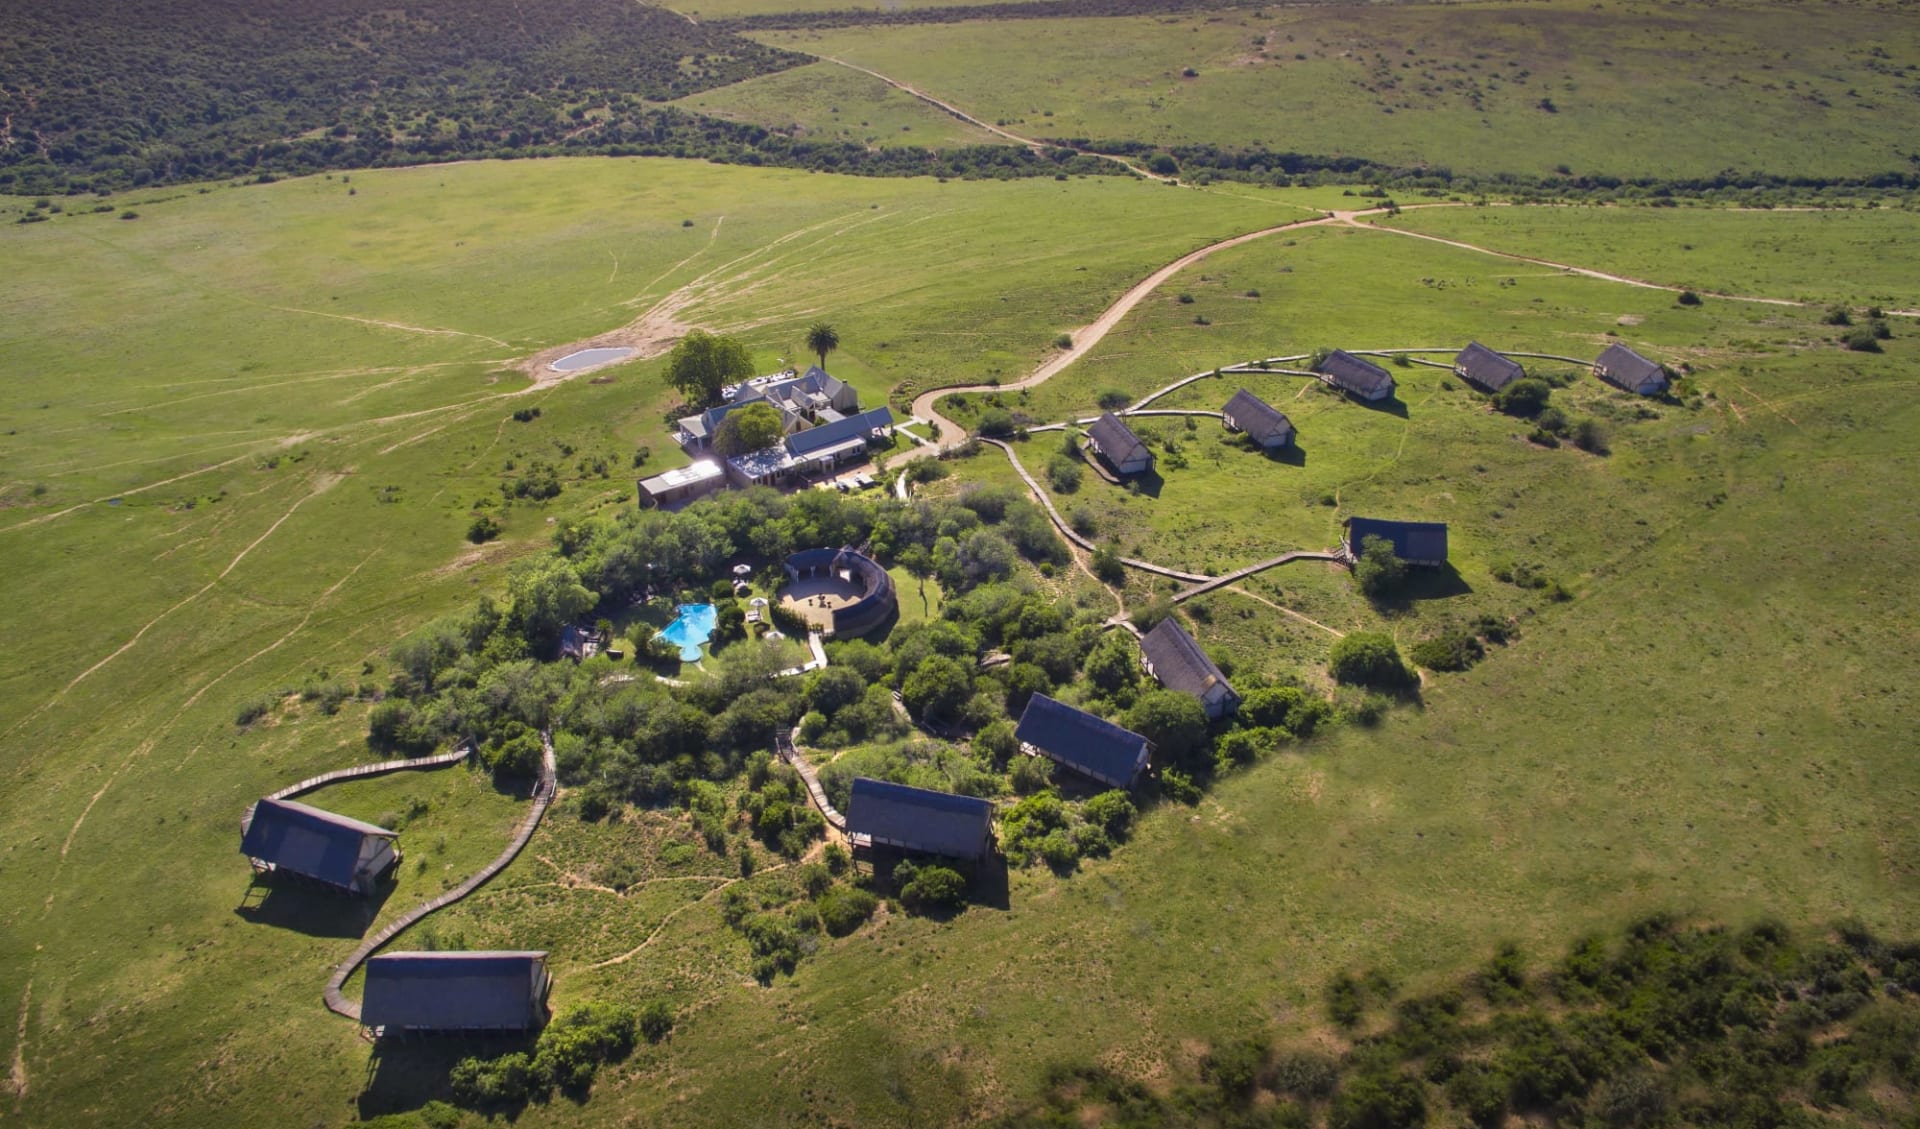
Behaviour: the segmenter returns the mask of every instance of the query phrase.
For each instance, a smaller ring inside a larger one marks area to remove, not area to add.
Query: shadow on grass
[[[257,875],[234,912],[248,923],[287,930],[319,938],[363,938],[397,885],[390,877],[378,885],[371,896],[363,898],[276,873]]]
[[[1396,396],[1380,400],[1369,401],[1356,396],[1348,396],[1350,400],[1363,408],[1404,419],[1408,418],[1409,414],[1408,406]]]
[[[1376,610],[1387,615],[1408,612],[1416,602],[1444,599],[1470,594],[1474,591],[1453,565],[1449,563],[1438,568],[1409,568],[1399,591],[1390,596],[1374,598],[1372,602]]]
[[[1296,441],[1282,447],[1265,449],[1261,452],[1268,461],[1296,467],[1304,467],[1307,463],[1307,451]]]
[[[955,870],[968,880],[965,903],[956,907],[924,907],[908,910],[912,915],[943,922],[952,920],[974,907],[1006,910],[1010,908],[1010,875],[1007,860],[996,852],[971,864],[952,859],[903,851],[896,848],[882,846],[869,849],[868,859],[877,891],[898,898],[901,884],[894,871],[904,862],[917,867],[940,866]]]
[[[468,1057],[494,1058],[515,1052],[533,1053],[536,1038],[530,1035],[462,1036],[413,1036],[403,1039],[382,1039],[375,1043],[369,1056],[365,1081],[356,1101],[360,1120],[415,1110],[432,1101],[452,1101],[450,1074],[456,1063]],[[526,1109],[526,1101],[490,1107],[487,1113],[512,1123]]]
[[[1124,481],[1130,481],[1140,494],[1158,499],[1162,491],[1165,481],[1156,468],[1145,472],[1130,476]]]

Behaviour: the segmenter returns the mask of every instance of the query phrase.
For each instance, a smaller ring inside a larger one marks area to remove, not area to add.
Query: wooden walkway
[[[1034,498],[1042,505],[1055,527],[1072,543],[1089,552],[1098,551],[1098,546],[1072,529],[1055,508],[1050,497],[1021,463],[1010,444],[1001,440],[981,438],[980,442],[996,446],[1005,453],[1013,467],[1026,484]],[[1138,559],[1121,557],[1122,564],[1136,569],[1194,583],[1204,582],[1214,578],[1169,568]]]
[[[471,746],[463,746],[451,752],[431,757],[394,760],[334,771],[308,778],[296,784],[270,794],[265,798],[278,801],[288,799],[336,782],[382,775],[402,770],[435,768],[459,762],[470,756]],[[241,820],[243,835],[250,825],[255,805],[249,805]]]
[[[359,1021],[361,1013],[360,1003],[345,998],[342,991],[345,982],[359,966],[394,937],[433,912],[464,899],[508,866],[527,845],[554,796],[557,786],[557,767],[550,733],[542,732],[543,759],[540,777],[535,786],[532,806],[505,850],[484,868],[461,884],[402,916],[362,943],[347,960],[336,966],[323,992],[324,1002],[330,1010],[342,1016]]]
[[[797,728],[789,732],[775,732],[775,750],[780,759],[791,765],[802,779],[814,804],[828,823],[843,834],[847,833],[845,817],[830,803],[811,764],[800,752],[795,739],[799,732]]]

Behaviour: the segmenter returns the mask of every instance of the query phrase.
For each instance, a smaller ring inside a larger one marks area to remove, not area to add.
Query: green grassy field
[[[1286,1046],[1330,1042],[1320,988],[1331,973],[1377,967],[1416,987],[1474,966],[1506,938],[1542,953],[1655,908],[1731,922],[1770,914],[1808,925],[1851,913],[1888,936],[1920,933],[1910,687],[1920,672],[1908,595],[1920,582],[1915,345],[1901,328],[1878,356],[1840,352],[1815,308],[1705,304],[1376,231],[1318,226],[1224,251],[1168,283],[1072,369],[1005,404],[1042,421],[1086,413],[1109,387],[1137,395],[1221,362],[1317,348],[1487,344],[1588,357],[1614,335],[1692,373],[1698,405],[1638,403],[1584,378],[1554,399],[1613,423],[1612,455],[1541,449],[1436,368],[1397,368],[1399,409],[1369,410],[1278,376],[1247,380],[1300,424],[1304,462],[1271,461],[1169,418],[1149,425],[1187,461],[1139,497],[1087,476],[1062,509],[1084,508],[1122,549],[1185,568],[1220,568],[1333,540],[1344,512],[1447,519],[1458,569],[1401,606],[1371,607],[1337,568],[1292,564],[1195,603],[1186,623],[1237,671],[1317,680],[1334,632],[1383,628],[1407,641],[1470,614],[1513,616],[1520,636],[1468,674],[1437,676],[1377,729],[1347,727],[1223,778],[1199,805],[1151,811],[1128,846],[1070,876],[1016,871],[1005,900],[943,921],[888,911],[763,988],[718,905],[741,874],[671,811],[582,824],[565,796],[514,867],[406,942],[553,948],[556,1002],[672,1000],[674,1037],[602,1072],[591,1099],[529,1106],[515,1124],[937,1124],[985,1119],[1019,1106],[1050,1064],[1096,1062],[1172,1087],[1213,1042],[1263,1028]],[[344,1123],[434,1097],[462,1044],[372,1052],[318,1002],[327,969],[365,933],[492,858],[525,806],[464,767],[335,787],[312,798],[354,816],[405,819],[399,889],[377,907],[282,893],[251,910],[234,825],[251,799],[308,774],[366,760],[367,702],[350,696],[333,715],[304,690],[384,684],[391,641],[501,583],[506,565],[543,548],[557,519],[631,506],[634,447],[671,466],[657,360],[530,392],[515,360],[628,323],[667,297],[678,321],[741,333],[764,366],[793,358],[807,322],[832,319],[844,343],[829,365],[875,402],[892,390],[1017,376],[1138,278],[1190,249],[1339,193],[1183,192],[1114,178],[1005,184],[861,179],[661,161],[557,160],[360,173],[230,190],[128,194],[108,213],[0,229],[0,369],[0,558],[15,583],[1,620],[0,757],[14,801],[0,813],[0,975],[16,1024],[7,1112],[22,1125]],[[1409,212],[1396,222],[1508,250],[1695,285],[1827,300],[1893,294],[1916,272],[1910,215],[1510,209]],[[538,460],[557,464],[567,489],[553,504],[499,507],[500,486]],[[925,492],[1018,482],[1004,457],[986,449]],[[1113,595],[1074,570],[1044,581],[1059,600],[1110,613]],[[1574,593],[1562,604],[1495,578],[1516,560],[1540,566]],[[1238,381],[1201,381],[1160,406],[1217,409]],[[479,548],[462,539],[476,507],[501,514],[506,536]],[[1675,240],[1700,248],[1688,275],[1657,272]],[[1037,475],[1059,440],[1043,434],[1017,447]],[[748,889],[793,881],[763,855]],[[918,600],[903,583],[903,619],[938,613]],[[1130,603],[1162,589],[1133,577]]]
[[[1382,225],[1435,235],[1496,250],[1523,245],[1527,255],[1705,292],[1784,298],[1822,304],[1838,302],[1906,310],[1920,307],[1920,293],[1901,250],[1920,235],[1920,214],[1885,210],[1756,212],[1713,209],[1517,208],[1422,208],[1405,210]]]
[[[632,504],[629,457],[638,444],[669,465],[657,360],[534,392],[507,361],[626,323],[664,294],[682,293],[681,318],[743,333],[769,368],[813,317],[832,317],[845,342],[832,364],[876,400],[905,373],[972,375],[1029,364],[1062,323],[1086,319],[1139,275],[1207,240],[1266,222],[1265,205],[1114,180],[988,184],[860,180],[665,161],[584,160],[450,166],[115,201],[141,217],[72,216],[0,232],[10,270],[0,285],[0,361],[12,376],[0,413],[0,556],[15,584],[0,634],[41,644],[9,648],[0,672],[0,744],[14,803],[0,817],[0,881],[7,889],[0,969],[18,1019],[23,1123],[252,1124],[295,1106],[324,1121],[345,1119],[366,1072],[365,1046],[316,1003],[327,966],[352,948],[350,936],[317,936],[236,915],[247,880],[234,840],[238,815],[256,796],[316,772],[365,760],[366,704],[282,706],[250,730],[234,724],[241,704],[330,681],[384,683],[386,647],[423,620],[500,587],[504,566],[546,544],[550,519]],[[448,850],[477,861],[498,850],[519,807],[476,804],[446,812]],[[552,504],[499,508],[500,486],[537,460],[556,463],[567,490]],[[503,540],[477,548],[462,539],[477,505],[504,518]],[[103,1024],[120,1050],[99,1058]]]
[[[1560,2],[1553,4],[1336,5],[1092,20],[1018,20],[758,33],[768,43],[854,62],[941,96],[980,118],[1029,136],[1128,139],[1163,145],[1206,143],[1449,167],[1457,171],[1549,174],[1562,164],[1577,174],[1699,176],[1730,169],[1839,175],[1909,170],[1900,134],[1915,105],[1908,67],[1920,59],[1915,29],[1871,5],[1828,7],[1813,21],[1797,5],[1766,3],[1696,6]]]
[[[940,148],[982,144],[1006,144],[1005,139],[959,120],[873,77],[824,61],[768,76],[779,81],[739,83],[679,100],[673,105],[710,116],[796,130],[799,137],[814,141],[846,140],[874,147],[919,146]]]

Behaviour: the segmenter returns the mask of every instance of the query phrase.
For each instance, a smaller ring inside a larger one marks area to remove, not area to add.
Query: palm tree
[[[818,355],[820,366],[824,369],[828,354],[836,350],[839,344],[839,339],[836,331],[830,324],[823,322],[816,322],[807,331],[806,343],[809,350]]]

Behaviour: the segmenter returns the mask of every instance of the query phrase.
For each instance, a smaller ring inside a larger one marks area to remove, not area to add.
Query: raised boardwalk
[[[813,802],[827,822],[842,833],[846,832],[846,819],[829,801],[811,765],[799,751],[795,738],[799,729],[789,732],[776,732],[775,749],[778,756],[794,768],[803,781]]]
[[[451,752],[430,757],[394,760],[334,771],[308,778],[296,784],[270,794],[267,799],[278,801],[288,799],[336,782],[382,775],[402,770],[434,768],[460,762],[470,755],[471,746],[463,746]],[[249,828],[254,809],[250,804],[241,821],[243,834]]]
[[[532,806],[505,850],[484,868],[461,884],[395,920],[359,946],[348,959],[336,966],[323,992],[324,1003],[332,1012],[357,1021],[361,1014],[360,1004],[345,997],[342,991],[345,982],[360,965],[395,936],[437,910],[458,902],[479,888],[509,865],[526,846],[553,798],[557,787],[555,755],[550,733],[542,732],[543,759],[540,777],[535,786]]]

